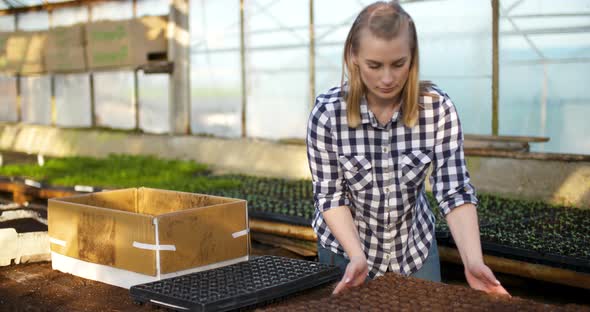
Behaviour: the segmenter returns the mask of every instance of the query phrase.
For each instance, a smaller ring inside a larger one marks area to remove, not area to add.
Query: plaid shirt
[[[404,126],[401,108],[386,125],[380,125],[373,113],[369,110],[365,99],[360,103],[361,123],[356,129],[348,128],[346,106],[340,86],[330,89],[327,93],[319,95],[309,118],[307,136],[307,150],[313,185],[315,212],[312,224],[321,245],[333,252],[347,257],[342,247],[330,231],[321,213],[337,206],[349,206],[369,265],[369,276],[373,278],[390,271],[408,275],[420,269],[428,254],[434,235],[434,216],[425,197],[424,182],[429,165],[434,166],[430,180],[434,195],[444,216],[454,208],[465,203],[477,204],[476,192],[469,181],[463,150],[463,136],[456,110],[448,95],[433,85],[428,91],[432,95],[420,96],[421,107],[417,124],[411,129]]]

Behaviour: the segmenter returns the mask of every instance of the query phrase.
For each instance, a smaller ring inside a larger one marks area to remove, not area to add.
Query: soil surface
[[[422,310],[447,311],[590,311],[590,306],[570,305],[552,305],[516,297],[510,298],[489,295],[461,286],[429,282],[390,274],[384,278],[380,278],[336,297],[330,295],[336,283],[325,285],[284,298],[269,304],[250,307],[244,310],[268,310],[281,309],[285,311],[381,311],[399,308],[405,311],[418,311]],[[84,279],[52,270],[50,262],[14,265],[0,268],[0,311],[163,311],[153,305],[138,305],[134,303],[126,289]],[[286,256],[296,256],[285,250],[256,244],[252,254],[270,254]]]
[[[133,302],[127,289],[117,287],[52,270],[50,261],[41,263],[23,264],[0,267],[0,311],[56,311],[60,312],[83,311],[164,311],[152,305],[138,305]],[[252,255],[275,255],[302,259],[302,257],[283,249],[260,244],[253,242]],[[311,291],[312,298],[317,299],[327,295],[331,292],[331,288],[321,291],[315,290]],[[309,295],[310,291],[303,293]]]
[[[590,311],[589,307],[570,305],[550,305],[520,298],[500,295],[493,295],[460,286],[450,285],[417,279],[412,277],[406,277],[393,273],[387,273],[386,275],[375,279],[356,288],[344,291],[340,294],[315,300],[311,300],[305,297],[297,298],[266,308],[270,311],[325,311],[330,312],[339,311],[475,311]]]

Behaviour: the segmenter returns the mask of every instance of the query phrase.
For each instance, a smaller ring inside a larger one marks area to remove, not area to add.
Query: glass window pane
[[[0,75],[0,94],[3,96],[0,96],[0,121],[17,121],[17,84],[16,77],[8,76],[4,75]]]
[[[20,77],[21,95],[22,121],[26,123],[50,125],[51,121],[51,105],[50,82],[50,76],[33,76],[29,77]]]
[[[67,26],[72,25],[78,23],[84,23],[88,22],[88,6],[83,6],[81,7],[70,7],[66,8],[56,9],[52,12],[52,27],[63,26]]]
[[[309,66],[309,2],[277,1],[258,0],[245,2],[246,37],[247,127],[248,136],[274,139],[285,138],[305,138],[306,124],[310,109]]]
[[[18,30],[28,31],[43,30],[47,30],[49,27],[49,15],[47,11],[39,11],[37,12],[31,12],[23,13],[18,15]]]
[[[124,129],[132,129],[135,125],[135,121],[133,105],[134,84],[133,82],[134,76],[133,72],[127,71],[121,71],[117,72],[94,72],[94,93],[96,116],[96,125]]]
[[[306,133],[306,123],[310,111],[309,80],[308,64],[309,52],[308,47],[286,49],[279,52],[272,50],[261,50],[253,51],[248,54],[249,65],[248,69],[247,128],[248,136],[274,139],[287,138],[304,138]]]
[[[135,118],[133,106],[134,82],[134,76],[133,71],[114,71],[94,72],[94,95],[95,103],[96,125],[116,128],[131,129],[135,127]],[[131,19],[133,15],[132,4],[131,0],[124,2],[103,2],[92,5],[92,13],[91,17],[92,21],[107,20],[120,20]]]
[[[241,133],[241,112],[242,100],[240,49],[240,10],[239,1],[229,0],[221,1],[190,1],[190,8],[191,64],[191,131],[196,134],[212,134],[227,137],[239,137]]]
[[[157,133],[164,133],[169,132],[169,74],[154,74],[146,75],[141,72],[138,75],[139,97],[139,118],[140,128],[146,132]]]
[[[170,7],[169,1],[155,0],[138,0],[137,3],[137,16],[155,16],[168,15]]]
[[[107,20],[120,20],[131,19],[133,16],[133,5],[132,1],[118,1],[114,2],[103,2],[92,4],[92,13],[91,17],[92,21]]]
[[[71,127],[84,127],[91,126],[90,87],[89,77],[89,73],[76,73],[74,74],[59,74],[54,76],[55,92],[55,110],[56,124],[60,126]],[[79,23],[84,23],[88,22],[88,9],[86,5],[79,7],[72,7],[57,9],[52,12],[52,27],[67,26]]]
[[[501,33],[500,40],[500,134],[550,137],[550,142],[531,144],[531,150],[535,151],[565,153],[590,154],[590,140],[587,135],[590,131],[586,116],[590,113],[590,98],[585,90],[590,79],[590,31],[583,31],[580,26],[587,27],[590,20],[590,1],[552,1],[540,0],[519,2],[511,11],[507,9],[518,2],[502,2],[502,21],[506,26]]]
[[[14,15],[3,15],[5,16],[0,16],[0,31],[4,32],[8,32],[16,30],[15,29],[15,20]]]
[[[55,85],[55,94],[56,124],[60,126],[82,127],[91,126],[90,89],[89,75],[87,73],[54,75]]]

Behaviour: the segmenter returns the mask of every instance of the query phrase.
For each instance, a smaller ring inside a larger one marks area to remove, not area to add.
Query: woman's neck
[[[401,100],[401,93],[394,98],[395,99],[387,100],[380,99],[371,94],[367,94],[367,102],[368,108],[375,116],[381,125],[387,124],[392,117],[394,113],[398,111],[400,106]]]

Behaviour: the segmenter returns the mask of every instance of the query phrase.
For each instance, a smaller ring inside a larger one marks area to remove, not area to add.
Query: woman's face
[[[361,79],[367,90],[367,97],[370,102],[376,102],[387,104],[391,104],[392,101],[398,101],[408,77],[411,60],[411,52],[409,44],[409,32],[402,30],[398,36],[390,40],[381,39],[376,37],[364,29],[360,39],[358,54],[352,57],[353,62],[359,66]]]

